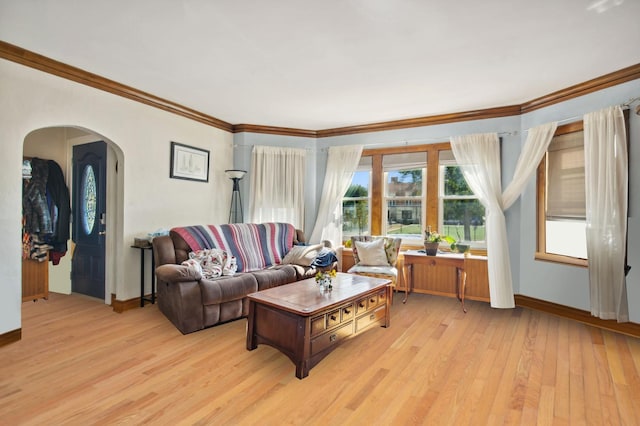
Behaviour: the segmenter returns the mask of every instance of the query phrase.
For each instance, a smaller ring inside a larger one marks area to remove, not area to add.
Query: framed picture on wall
[[[190,146],[171,141],[170,178],[191,180],[204,182],[208,182],[209,172],[209,161],[210,151]]]

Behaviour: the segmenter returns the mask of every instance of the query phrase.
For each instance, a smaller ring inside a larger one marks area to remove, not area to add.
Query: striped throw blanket
[[[206,225],[176,227],[171,230],[182,237],[189,246],[192,251],[215,248],[224,250],[236,258],[238,272],[250,272],[266,268],[281,263],[283,258],[293,245],[295,230],[294,225],[283,223],[272,223],[254,224],[234,223],[236,224]]]

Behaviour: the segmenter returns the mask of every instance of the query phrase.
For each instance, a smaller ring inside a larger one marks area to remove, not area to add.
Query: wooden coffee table
[[[390,327],[390,318],[391,282],[385,279],[339,273],[333,282],[333,291],[323,293],[313,278],[253,293],[248,296],[250,303],[246,346],[248,350],[255,350],[259,344],[267,344],[277,349],[290,358],[296,366],[296,377],[301,379],[307,376],[311,368],[317,364],[344,340],[362,332],[375,324],[385,327]]]

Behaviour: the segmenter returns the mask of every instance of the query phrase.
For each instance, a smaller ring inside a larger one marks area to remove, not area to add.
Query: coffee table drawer
[[[386,305],[382,305],[374,310],[356,319],[356,328],[355,332],[357,333],[367,327],[371,324],[379,321],[384,319],[386,314]]]
[[[324,334],[315,338],[311,342],[311,354],[312,356],[332,346],[337,344],[341,341],[348,337],[352,334],[352,323],[350,322],[330,332]]]
[[[352,304],[348,304],[350,305],[344,306],[341,309],[341,316],[343,323],[352,319],[354,314],[354,305]]]
[[[340,319],[340,311],[341,310],[337,309],[333,311],[332,311],[327,314],[327,328],[331,328],[339,324],[341,320]]]
[[[326,326],[326,315],[324,314],[322,315],[311,319],[311,336],[316,335],[321,333],[325,331],[327,327]]]
[[[363,312],[367,311],[367,303],[369,298],[367,297],[368,298],[363,298],[358,300],[355,305],[356,307],[356,315],[362,314]]]

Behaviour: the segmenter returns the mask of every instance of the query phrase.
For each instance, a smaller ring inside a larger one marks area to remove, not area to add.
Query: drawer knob
[[[336,319],[337,319],[335,315],[331,315],[330,317],[331,321],[336,321]]]
[[[337,335],[335,334],[331,334],[329,338],[330,342],[332,342],[336,341]]]
[[[347,308],[345,308],[344,311],[345,314],[350,314],[351,311]]]

